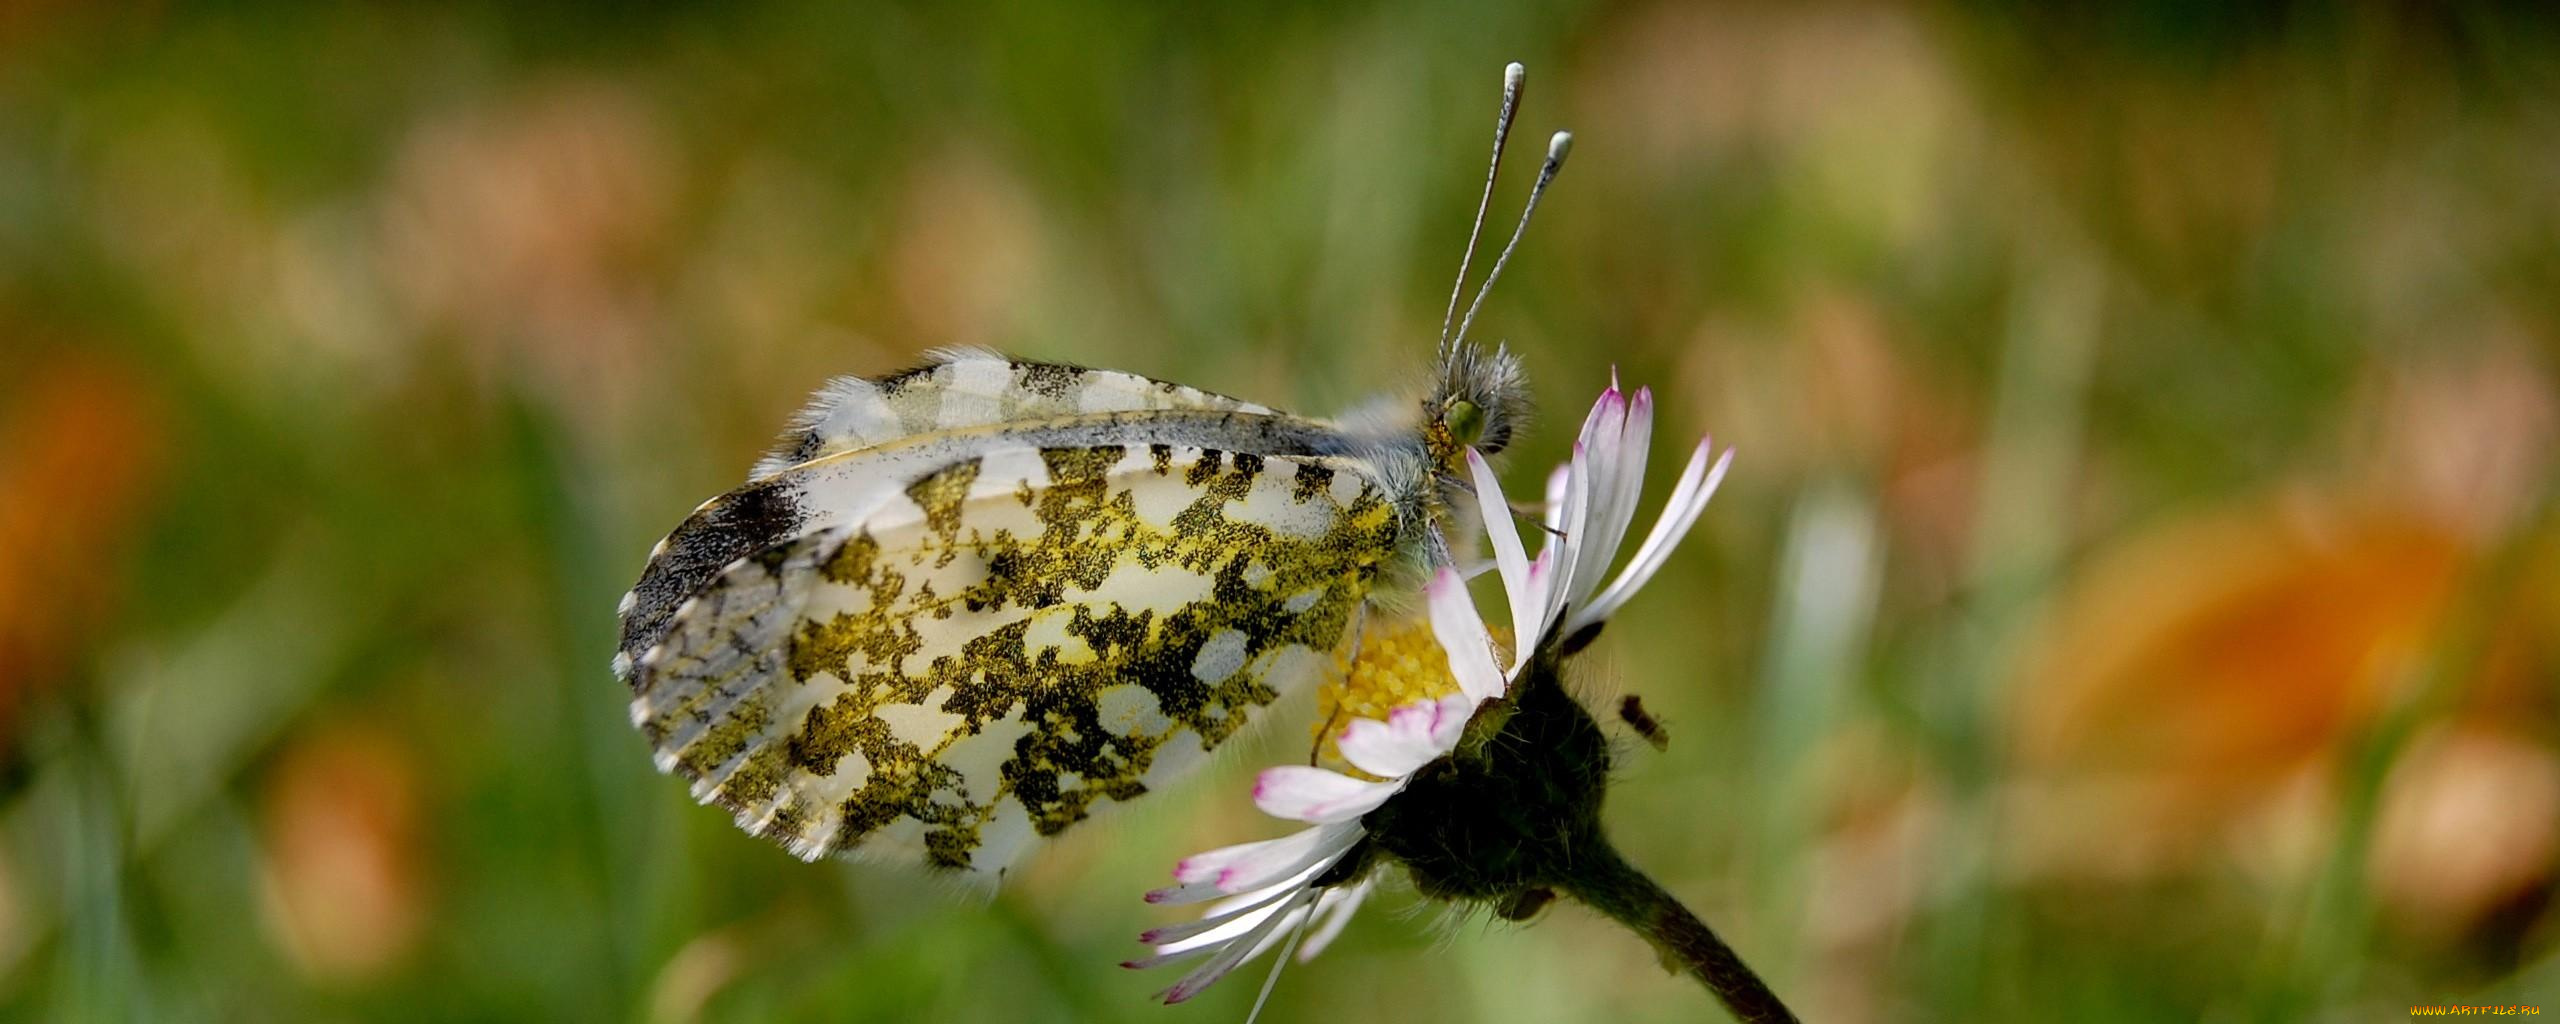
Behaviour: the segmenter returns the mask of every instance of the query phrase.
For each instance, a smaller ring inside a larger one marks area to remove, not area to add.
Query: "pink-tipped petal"
[[[1282,907],[1282,920],[1251,947],[1244,958],[1245,962],[1258,959],[1266,952],[1299,930],[1321,899],[1324,890],[1306,890],[1303,898]],[[1275,974],[1286,961],[1274,965]]]
[[[1448,656],[1452,674],[1463,693],[1477,702],[1500,696],[1505,687],[1503,674],[1495,663],[1491,640],[1461,579],[1445,567],[1424,587],[1434,635]]]
[[[1209,960],[1163,993],[1164,1003],[1173,1004],[1187,1000],[1227,974],[1263,947],[1263,940],[1271,935],[1279,926],[1292,920],[1293,906],[1285,906],[1277,912],[1266,913],[1251,930],[1230,940]]]
[[[1146,894],[1149,903],[1178,905],[1243,892],[1285,880],[1335,856],[1355,842],[1361,833],[1357,825],[1337,825],[1305,829],[1278,839],[1236,845],[1189,856],[1176,865],[1175,876],[1178,885]]]
[[[1462,694],[1444,697],[1439,700],[1439,712],[1434,720],[1428,743],[1442,755],[1454,750],[1479,702]]]
[[[1232,845],[1194,854],[1177,862],[1173,873],[1177,882],[1187,883],[1212,880],[1231,866],[1241,863],[1270,862],[1295,859],[1316,848],[1321,842],[1321,829],[1309,828],[1281,838]]]
[[[1595,446],[1602,438],[1612,436],[1622,429],[1626,405],[1625,395],[1614,383],[1597,397],[1577,436],[1577,443],[1587,447]]]
[[[1220,941],[1213,933],[1230,926],[1239,932],[1252,926],[1247,919],[1258,912],[1268,912],[1269,908],[1296,893],[1302,887],[1293,884],[1273,886],[1248,894],[1252,899],[1243,905],[1205,915],[1197,920],[1156,928],[1141,934],[1139,941],[1159,948],[1159,953],[1175,953],[1195,946]]]
[[[1353,719],[1338,736],[1337,743],[1344,758],[1363,772],[1384,778],[1402,778],[1446,752],[1437,742],[1442,720],[1451,716],[1441,701],[1424,700],[1405,704],[1391,711],[1387,720]]]
[[[1257,806],[1272,816],[1321,824],[1347,822],[1359,817],[1390,799],[1399,788],[1396,784],[1366,781],[1321,768],[1303,765],[1285,765],[1264,770],[1257,778],[1254,795]]]
[[[1534,642],[1544,630],[1546,609],[1551,608],[1560,548],[1551,548],[1540,553],[1530,566],[1526,591],[1522,596],[1524,604],[1538,610],[1539,616],[1530,623],[1530,630],[1515,633],[1513,667],[1514,673],[1532,655]]]
[[[1314,912],[1325,915],[1303,942],[1296,955],[1302,964],[1320,954],[1341,932],[1366,897],[1373,883],[1365,879],[1347,889],[1327,890]]]
[[[1612,389],[1597,402],[1570,464],[1573,493],[1580,495],[1583,517],[1581,527],[1569,534],[1564,547],[1571,553],[1561,603],[1578,609],[1598,590],[1634,516],[1649,445],[1652,399],[1649,389],[1640,389],[1629,399]]]
[[[1720,485],[1734,454],[1729,448],[1709,466],[1710,440],[1701,440],[1663,513],[1625,570],[1589,607],[1576,614],[1568,629],[1575,629],[1607,619],[1666,563],[1671,552],[1691,528]]]
[[[1649,456],[1650,433],[1654,412],[1650,388],[1639,388],[1630,400],[1610,472],[1598,484],[1608,489],[1595,495],[1595,519],[1585,540],[1583,577],[1595,584],[1605,577],[1636,515]]]
[[[1572,450],[1562,529],[1564,536],[1552,550],[1561,549],[1551,577],[1545,585],[1545,602],[1538,620],[1538,632],[1519,641],[1525,645],[1535,643],[1558,618],[1563,608],[1580,603],[1588,588],[1578,574],[1580,549],[1588,527],[1592,496],[1590,458],[1584,447],[1578,442]]]
[[[1119,965],[1124,968],[1134,970],[1147,970],[1195,957],[1208,951],[1215,944],[1202,944],[1183,948],[1178,951],[1156,954],[1144,957],[1121,961]]]
[[[1540,547],[1544,550],[1553,547],[1555,535],[1562,531],[1565,500],[1570,482],[1570,464],[1560,464],[1551,471],[1545,483],[1542,523],[1548,535]]]
[[[1470,447],[1466,453],[1479,505],[1479,514],[1492,547],[1505,589],[1506,601],[1513,617],[1516,632],[1524,632],[1535,610],[1522,601],[1529,561],[1498,479],[1480,453]]]
[[[1622,397],[1601,421],[1597,429],[1580,440],[1577,451],[1583,456],[1574,469],[1585,478],[1579,485],[1584,503],[1585,527],[1570,537],[1570,547],[1574,555],[1571,579],[1587,580],[1596,572],[1591,564],[1607,534],[1610,521],[1617,511],[1612,504],[1624,466],[1622,459],[1625,450],[1622,440],[1628,404]]]

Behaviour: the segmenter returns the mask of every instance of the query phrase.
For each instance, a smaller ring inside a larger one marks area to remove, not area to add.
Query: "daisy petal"
[[[1281,908],[1282,920],[1253,945],[1244,958],[1244,962],[1250,962],[1286,939],[1288,935],[1300,929],[1301,925],[1310,915],[1325,890],[1306,890],[1302,900],[1293,902]],[[1280,968],[1281,964],[1274,964],[1274,972]]]
[[[1526,634],[1535,611],[1518,597],[1526,592],[1529,561],[1497,478],[1479,452],[1469,447],[1467,457],[1479,504],[1479,512],[1499,567],[1514,624],[1515,635]]]
[[[1245,863],[1270,863],[1297,860],[1319,847],[1323,841],[1322,828],[1308,828],[1282,838],[1238,844],[1202,852],[1185,858],[1176,864],[1173,875],[1181,883],[1212,881],[1233,866]]]
[[[1448,655],[1452,675],[1463,693],[1478,702],[1500,696],[1505,688],[1504,678],[1494,659],[1491,640],[1461,579],[1444,567],[1425,587],[1433,634]]]
[[[1253,796],[1259,809],[1273,816],[1321,824],[1348,822],[1384,803],[1401,788],[1398,784],[1366,781],[1321,768],[1303,765],[1286,765],[1265,769],[1257,778]]]
[[[1133,970],[1147,970],[1194,958],[1221,946],[1228,939],[1224,937],[1218,939],[1191,943],[1149,956],[1122,961],[1119,966]]]
[[[1269,914],[1277,911],[1271,900],[1302,891],[1308,875],[1258,890],[1217,900],[1206,907],[1202,916],[1223,919],[1219,926],[1194,936],[1155,943],[1156,955],[1123,962],[1122,966],[1133,969],[1148,969],[1196,957],[1252,931]]]
[[[1544,605],[1538,621],[1539,631],[1520,641],[1525,646],[1541,639],[1564,608],[1584,603],[1576,600],[1586,585],[1578,574],[1582,543],[1588,523],[1592,481],[1589,456],[1583,446],[1576,443],[1569,462],[1570,471],[1564,506],[1561,551],[1552,576],[1546,584]]]
[[[1435,740],[1441,733],[1441,721],[1449,716],[1441,701],[1415,701],[1392,709],[1386,722],[1363,718],[1353,719],[1336,739],[1343,757],[1363,772],[1386,778],[1404,777],[1447,751]]]
[[[1641,478],[1642,449],[1630,447],[1626,441],[1633,405],[1614,385],[1596,401],[1579,441],[1579,450],[1586,456],[1587,482],[1584,496],[1586,521],[1581,532],[1569,537],[1575,556],[1572,577],[1585,591],[1592,590],[1604,573],[1634,509],[1618,499],[1628,478]],[[1650,417],[1650,392],[1638,394]],[[1583,594],[1575,594],[1574,603],[1579,604]]]
[[[1577,443],[1587,447],[1596,447],[1606,439],[1613,439],[1623,426],[1626,409],[1626,397],[1613,379],[1613,383],[1598,396],[1577,436]]]
[[[1301,887],[1293,885],[1270,886],[1266,891],[1248,894],[1251,898],[1242,906],[1208,914],[1197,920],[1151,929],[1141,934],[1139,941],[1157,947],[1163,953],[1175,953],[1198,945],[1214,943],[1218,938],[1207,934],[1239,923],[1242,919],[1263,911],[1296,893]],[[1250,928],[1248,923],[1235,928],[1237,932]]]
[[[1639,388],[1628,403],[1619,438],[1612,456],[1614,467],[1599,483],[1603,490],[1595,495],[1597,520],[1590,526],[1592,532],[1587,541],[1587,579],[1595,583],[1604,578],[1636,514],[1648,461],[1653,402],[1649,388]]]
[[[1606,619],[1666,563],[1672,550],[1693,525],[1722,482],[1734,452],[1729,448],[1708,468],[1707,460],[1712,441],[1701,441],[1663,513],[1629,565],[1604,593],[1575,615],[1570,630]]]
[[[1339,825],[1305,829],[1279,839],[1236,845],[1193,855],[1175,865],[1176,886],[1147,893],[1149,903],[1180,904],[1248,891],[1306,872],[1312,865],[1327,862],[1354,843],[1361,833],[1356,825]]]
[[[1552,538],[1562,530],[1564,500],[1570,480],[1570,465],[1558,465],[1548,476],[1545,486],[1545,499],[1542,522],[1549,539],[1542,545],[1542,551],[1553,543]]]
[[[1314,912],[1327,915],[1305,939],[1296,955],[1300,962],[1306,962],[1322,952],[1340,933],[1368,894],[1373,883],[1365,880],[1347,889],[1328,890],[1321,898]]]
[[[1442,755],[1454,750],[1479,702],[1463,694],[1445,696],[1439,700],[1439,712],[1433,722],[1429,744]]]
[[[1261,948],[1264,940],[1282,924],[1291,920],[1290,908],[1267,914],[1250,931],[1230,941],[1212,958],[1163,993],[1164,1002],[1171,1004],[1185,1001],[1223,977]]]

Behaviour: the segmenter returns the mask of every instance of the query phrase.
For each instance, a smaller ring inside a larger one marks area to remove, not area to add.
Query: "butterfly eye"
[[[1447,404],[1443,414],[1443,420],[1453,439],[1460,445],[1474,444],[1483,437],[1486,424],[1483,408],[1471,401],[1460,399]]]

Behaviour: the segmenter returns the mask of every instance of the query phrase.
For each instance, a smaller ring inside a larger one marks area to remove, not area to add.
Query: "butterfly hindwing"
[[[1035,838],[1061,831],[1107,804],[1132,799],[1189,767],[1284,691],[1329,666],[1407,524],[1377,466],[1349,455],[1262,455],[1168,443],[990,444],[850,497],[818,487],[800,468],[795,501],[843,504],[836,519],[739,557],[667,615],[660,640],[634,656],[634,715],[665,767],[692,778],[697,797],[729,807],[743,826],[810,858],[845,850],[911,855],[943,868],[996,873]]]

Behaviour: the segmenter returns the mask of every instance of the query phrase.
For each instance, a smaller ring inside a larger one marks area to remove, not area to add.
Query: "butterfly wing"
[[[846,377],[829,382],[794,419],[780,444],[753,468],[751,479],[764,477],[812,459],[938,432],[1100,413],[1151,410],[1194,410],[1270,414],[1269,408],[1210,392],[1134,374],[1055,363],[1011,359],[989,352],[965,349],[937,351],[924,366],[874,379]]]
[[[995,874],[1034,839],[1067,828],[1109,803],[1130,800],[1188,768],[1284,691],[1327,667],[1407,526],[1392,472],[1354,454],[1234,454],[1237,440],[1283,447],[1301,442],[1287,423],[1146,420],[1145,435],[1207,434],[1232,442],[1224,449],[1194,444],[1063,443],[1112,431],[1108,417],[1040,431],[1019,426],[804,463],[740,491],[768,487],[765,497],[715,502],[705,509],[748,523],[781,502],[831,513],[733,561],[667,614],[653,641],[634,650],[627,620],[624,670],[635,691],[633,714],[666,768],[692,779],[697,797],[729,807],[742,827],[809,859],[844,850],[912,855],[938,867]]]
[[[622,634],[613,664],[616,675],[630,683],[633,659],[658,642],[678,604],[703,589],[729,564],[811,532],[858,521],[899,500],[913,481],[936,469],[1008,448],[1086,445],[1096,443],[1157,443],[1263,456],[1356,456],[1410,490],[1418,472],[1411,453],[1352,441],[1326,424],[1288,416],[1231,411],[1175,409],[1106,412],[1042,420],[993,423],[900,437],[876,445],[824,455],[766,474],[703,504],[653,550],[640,578],[620,606]]]

